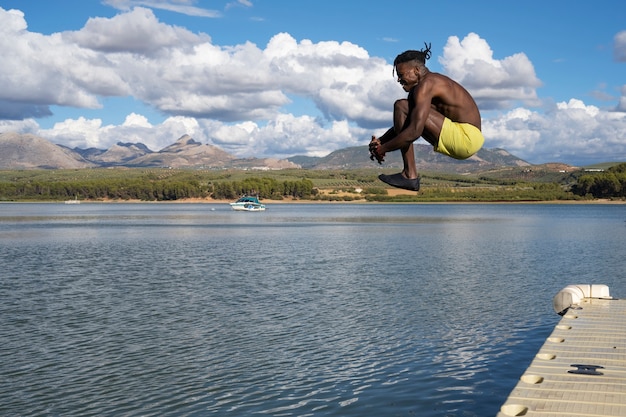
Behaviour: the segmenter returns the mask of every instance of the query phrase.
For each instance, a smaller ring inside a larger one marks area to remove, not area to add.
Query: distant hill
[[[466,160],[456,160],[433,151],[432,146],[423,144],[414,144],[416,163],[421,170],[452,172],[460,173],[481,171],[506,166],[513,166],[520,167],[533,165],[501,149],[481,149],[477,154]],[[370,168],[380,165],[370,160],[367,146],[345,148],[335,151],[324,157],[295,156],[287,159],[292,162],[308,169],[347,169]],[[402,161],[400,152],[387,153],[385,162],[379,166],[389,168],[402,168]]]
[[[324,157],[296,156],[281,160],[272,158],[238,158],[215,146],[200,143],[188,135],[184,135],[168,146],[157,152],[152,151],[141,143],[129,143],[119,142],[108,149],[89,148],[85,149],[76,148],[72,149],[61,145],[56,145],[40,137],[28,134],[6,133],[0,135],[0,169],[60,169],[102,167],[158,167],[220,169],[251,169],[264,170],[297,168],[322,170],[374,168],[402,168],[400,152],[387,153],[386,161],[381,165],[370,160],[367,146],[350,147],[334,151]],[[507,167],[528,167],[533,165],[501,149],[482,149],[474,156],[462,162],[434,152],[431,145],[415,144],[416,162],[419,170],[426,171],[458,173],[477,173]]]
[[[214,146],[200,143],[196,141],[188,135],[184,135],[176,141],[158,152],[145,153],[123,163],[127,166],[150,167],[169,167],[176,168],[193,167],[216,168],[223,168],[235,158],[224,151]]]
[[[90,162],[77,153],[67,148],[58,146],[44,139],[34,135],[28,134],[4,133],[0,135],[0,168],[5,169],[54,169],[63,168],[67,169],[86,168],[97,166],[97,164]]]
[[[84,151],[76,147],[74,151],[82,155],[84,158],[101,165],[116,165],[123,164],[145,155],[153,153],[151,150],[141,143],[125,143],[119,142],[106,150],[101,150],[93,148]]]
[[[161,167],[219,169],[229,168],[252,169],[275,169],[300,168],[290,161],[271,158],[249,158],[241,159],[229,154],[218,147],[198,142],[188,135],[184,135],[170,145],[157,152],[153,152],[143,144],[119,142],[108,149],[91,148],[87,149],[73,148],[54,144],[43,138],[27,134],[5,133],[0,135],[0,169],[59,169],[101,167]]]

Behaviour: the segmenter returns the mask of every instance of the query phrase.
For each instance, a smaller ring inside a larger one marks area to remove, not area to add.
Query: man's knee
[[[400,112],[406,114],[408,114],[408,100],[406,99],[400,99],[395,101],[394,106],[394,112]]]

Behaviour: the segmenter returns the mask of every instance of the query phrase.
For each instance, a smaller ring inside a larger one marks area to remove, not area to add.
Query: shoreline
[[[265,199],[261,202],[267,205],[294,204],[326,204],[330,205],[337,204],[424,204],[434,205],[439,204],[504,204],[548,204],[571,205],[621,205],[626,204],[626,200],[595,199],[593,200],[553,200],[531,201],[422,201],[400,202],[385,202],[367,201],[364,199],[348,201],[310,200],[289,199],[277,200]],[[80,204],[186,204],[222,204],[227,205],[234,200],[203,198],[189,198],[180,200],[162,201],[124,200],[109,199],[107,200],[78,200]],[[57,200],[55,201],[45,200],[39,201],[0,201],[1,204],[65,204],[65,201]]]
[[[281,204],[626,204],[626,200],[613,200],[605,199],[583,200],[555,200],[533,201],[432,201],[394,202],[385,202],[367,201],[364,199],[348,201],[307,200],[289,199],[278,200],[264,199],[261,203],[274,205]],[[229,204],[233,200],[197,199],[183,199],[169,202],[165,201],[155,202],[156,203],[179,203],[216,204]]]
[[[288,197],[279,200],[269,199],[262,199],[261,202],[267,205],[290,204],[432,204],[549,204],[568,204],[572,205],[587,204],[596,204],[615,205],[626,204],[626,199],[619,200],[607,199],[575,200],[550,200],[532,201],[528,200],[512,201],[501,200],[467,201],[403,201],[391,202],[367,201],[365,198],[357,199],[357,194],[344,192],[335,194],[336,198],[350,197],[354,200],[306,200]],[[236,199],[215,199],[211,197],[205,197],[203,198],[188,198],[176,200],[162,201],[147,201],[135,199],[131,200],[111,199],[91,199],[77,200],[81,203],[87,204],[92,203],[98,203],[113,204],[117,203],[178,204],[222,204],[227,205]],[[406,196],[415,196],[416,192],[399,189],[387,189],[387,196],[391,197]],[[51,203],[55,204],[64,203],[68,200],[33,200],[31,201],[2,201],[2,203]],[[322,194],[328,196],[328,193],[323,192]]]

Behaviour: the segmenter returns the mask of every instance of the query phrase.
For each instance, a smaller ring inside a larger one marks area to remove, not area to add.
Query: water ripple
[[[225,211],[210,216],[198,206],[135,205],[131,208],[84,206],[85,213],[0,214],[0,261],[3,266],[0,287],[0,416],[202,416],[206,415],[339,416],[417,415],[424,416],[493,416],[558,318],[550,310],[550,295],[578,275],[618,277],[623,264],[624,234],[610,222],[620,216],[572,212],[550,207],[524,208],[489,206],[331,206],[320,212],[319,207],[273,208],[267,217],[236,216]]]

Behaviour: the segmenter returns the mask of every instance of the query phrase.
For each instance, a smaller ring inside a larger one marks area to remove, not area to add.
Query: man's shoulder
[[[455,82],[451,78],[443,74],[435,72],[429,72],[425,78],[426,79],[430,79],[431,82],[451,82],[449,81]]]
[[[431,72],[422,80],[424,87],[430,89],[435,95],[444,94],[451,90],[455,90],[462,87],[458,82],[447,76],[439,73]]]

